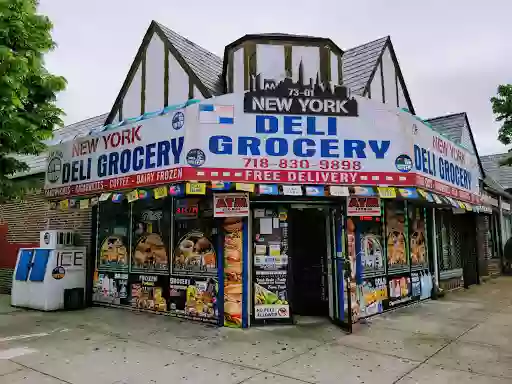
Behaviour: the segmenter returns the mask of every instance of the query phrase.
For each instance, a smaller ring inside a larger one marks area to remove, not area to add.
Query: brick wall
[[[15,265],[18,249],[25,247],[37,247],[39,243],[39,232],[48,229],[68,229],[75,230],[79,235],[87,249],[89,255],[92,231],[91,226],[92,222],[91,217],[92,210],[90,208],[86,210],[70,209],[66,211],[50,210],[48,201],[40,189],[26,195],[23,200],[8,202],[0,205],[0,269],[11,270]],[[5,291],[11,288],[6,287],[5,276],[0,281],[0,291]],[[6,275],[5,270],[0,275]]]

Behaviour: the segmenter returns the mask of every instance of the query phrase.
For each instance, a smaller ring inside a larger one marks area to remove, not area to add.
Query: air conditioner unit
[[[51,249],[58,249],[70,247],[74,246],[75,242],[75,232],[71,230],[47,230],[40,232],[40,248]]]

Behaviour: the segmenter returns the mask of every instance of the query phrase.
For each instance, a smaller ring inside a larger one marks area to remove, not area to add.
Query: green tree
[[[22,154],[38,155],[46,149],[42,140],[50,138],[54,127],[62,124],[63,111],[56,106],[56,93],[65,89],[66,82],[63,77],[55,76],[48,72],[44,65],[44,55],[54,49],[55,43],[51,36],[52,24],[48,17],[37,13],[38,0],[0,0],[0,201],[19,196],[26,184],[10,177],[17,172],[29,171],[26,163],[17,159],[15,155]]]
[[[498,133],[498,139],[502,144],[508,145],[512,143],[512,84],[508,84],[504,85],[499,85],[497,92],[497,96],[491,98],[492,110],[496,117],[496,121],[501,122],[501,126]],[[512,165],[512,156],[509,156],[508,158],[500,162],[501,165]]]

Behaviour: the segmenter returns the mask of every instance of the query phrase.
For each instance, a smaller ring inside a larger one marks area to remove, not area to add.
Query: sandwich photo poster
[[[228,217],[223,220],[224,242],[223,246],[224,260],[224,325],[229,327],[242,328],[242,316],[243,308],[242,304],[243,298],[243,286],[242,282],[243,278],[243,223],[242,218],[238,217]]]
[[[150,200],[142,200],[134,203],[132,217],[133,221],[132,226],[132,245],[133,249],[132,258],[132,271],[142,273],[168,273],[169,269],[169,264],[168,249],[170,229],[170,217],[168,208],[163,200],[158,201]]]

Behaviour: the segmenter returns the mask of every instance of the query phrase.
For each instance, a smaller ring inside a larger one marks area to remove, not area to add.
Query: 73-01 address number
[[[323,170],[340,170],[344,171],[355,170],[361,170],[361,161],[343,160],[320,160],[318,164],[311,164],[309,160],[281,159],[277,162],[272,162],[267,158],[243,158],[245,168],[259,168],[263,169],[271,167],[278,167],[284,169],[304,169],[315,168],[317,167]]]

